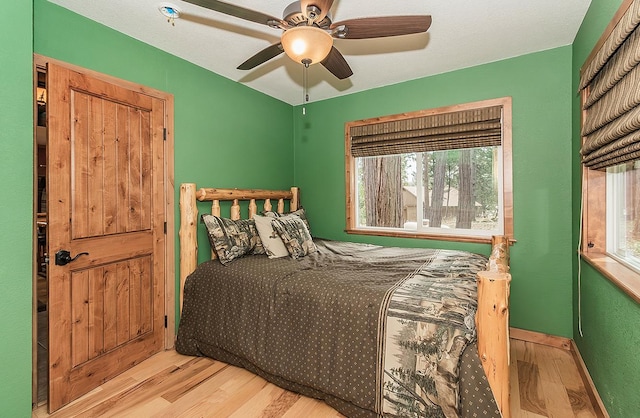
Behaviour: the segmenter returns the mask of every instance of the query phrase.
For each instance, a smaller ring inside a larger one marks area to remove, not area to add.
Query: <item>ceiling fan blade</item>
[[[425,32],[429,29],[432,19],[430,15],[419,15],[415,16],[394,16],[380,17],[358,18],[333,23],[329,28],[334,31],[333,36],[337,38],[350,39],[361,39],[385,37],[395,36]]]
[[[333,46],[328,55],[321,63],[322,65],[339,79],[345,79],[353,75],[353,72],[342,54]]]
[[[244,70],[249,70],[275,57],[284,52],[284,50],[281,43],[276,43],[262,50],[241,64],[237,69]]]
[[[300,0],[302,14],[309,19],[310,17],[307,12],[309,6],[315,6],[319,9],[319,13],[315,16],[313,18],[314,21],[318,22],[325,18],[331,7],[333,3],[333,0]]]
[[[197,5],[215,11],[242,19],[273,27],[287,28],[289,25],[281,19],[256,11],[231,4],[215,0],[183,0],[189,3]]]

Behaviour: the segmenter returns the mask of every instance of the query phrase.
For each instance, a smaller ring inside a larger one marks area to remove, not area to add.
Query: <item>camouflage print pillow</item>
[[[272,220],[272,225],[274,229],[279,235],[292,258],[296,259],[318,251],[303,220],[297,216],[286,216],[284,217],[276,218]]]
[[[210,243],[222,264],[227,264],[235,259],[247,254],[265,254],[264,248],[257,231],[254,221],[246,219],[242,220],[233,220],[205,214],[202,219],[207,229]]]
[[[278,218],[293,215],[295,215],[301,218],[305,224],[310,235],[312,236],[311,231],[310,225],[307,217],[304,208],[301,208],[295,211],[283,214],[278,213],[273,211],[266,211],[262,212],[262,215],[267,217]]]

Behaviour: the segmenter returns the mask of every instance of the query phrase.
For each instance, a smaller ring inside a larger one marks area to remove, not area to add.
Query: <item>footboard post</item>
[[[510,358],[509,323],[509,297],[511,276],[509,272],[509,241],[507,237],[495,236],[492,239],[492,251],[486,271],[478,272],[478,309],[476,315],[476,325],[478,337],[478,352],[485,372],[503,418],[510,418],[510,374],[509,370]]]
[[[196,204],[196,185],[193,183],[183,183],[180,187],[180,228],[179,232],[180,246],[180,312],[182,311],[183,299],[183,290],[185,281],[188,275],[194,271],[197,265],[197,218],[198,212]]]
[[[478,309],[477,313],[478,351],[491,388],[494,394],[503,418],[510,418],[509,379],[509,342],[508,323],[509,319],[508,310],[509,287],[511,278],[510,273],[490,272],[478,272]]]

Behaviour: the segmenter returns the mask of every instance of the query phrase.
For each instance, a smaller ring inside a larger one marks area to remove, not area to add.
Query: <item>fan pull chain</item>
[[[302,111],[303,115],[306,115],[306,104],[309,100],[308,85],[308,69],[311,62],[309,59],[304,59],[302,60],[303,68],[303,107]]]

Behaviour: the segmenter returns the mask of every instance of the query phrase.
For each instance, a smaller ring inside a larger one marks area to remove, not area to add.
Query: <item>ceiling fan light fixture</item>
[[[287,30],[282,34],[281,43],[286,54],[293,60],[299,63],[308,62],[312,64],[318,63],[324,60],[330,52],[333,45],[333,39],[330,34],[323,30],[313,26],[299,26]]]

